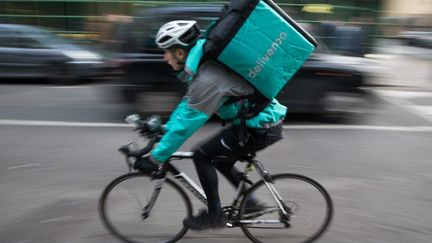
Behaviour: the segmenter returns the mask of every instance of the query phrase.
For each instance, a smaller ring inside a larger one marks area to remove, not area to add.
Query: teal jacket
[[[252,94],[254,90],[242,77],[210,61],[204,61],[200,66],[203,50],[204,40],[200,40],[190,51],[186,61],[186,67],[179,77],[181,79],[188,84],[188,90],[185,96],[171,115],[165,128],[166,132],[159,143],[151,152],[151,156],[156,160],[160,162],[164,162],[191,136],[215,113],[224,120],[233,120],[234,124],[239,123],[238,114],[240,107],[239,103],[226,102],[229,97],[233,97],[244,96]],[[264,124],[275,123],[285,118],[287,108],[279,103],[276,99],[273,99],[269,105],[256,116],[246,121],[247,128],[262,128]]]

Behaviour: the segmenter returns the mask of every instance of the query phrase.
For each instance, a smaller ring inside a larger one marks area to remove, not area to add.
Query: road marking
[[[284,129],[289,130],[309,130],[307,129],[314,130],[365,130],[386,131],[409,132],[432,132],[432,126],[379,126],[357,125],[303,125],[293,125],[291,126],[283,126]]]
[[[432,92],[418,91],[408,91],[390,90],[377,90],[373,91],[381,95],[395,97],[407,99],[412,98],[423,98],[432,97]]]
[[[410,132],[432,132],[432,126],[383,126],[361,125],[285,125],[282,127],[286,130],[364,130],[387,131]],[[18,120],[0,120],[0,125],[32,126],[48,126],[71,127],[108,127],[106,128],[115,127],[122,127],[129,128],[133,127],[132,125],[120,123],[102,123],[80,122],[47,121]]]
[[[79,86],[50,86],[44,88],[55,89],[78,89],[89,88],[86,86],[83,85]]]
[[[409,108],[409,109],[417,111],[419,113],[425,114],[428,115],[432,115],[432,106],[423,106],[416,105],[412,106],[408,106],[407,108]]]
[[[48,121],[26,120],[11,120],[5,119],[7,120],[0,120],[0,125],[7,125],[28,126],[53,126],[74,127],[132,127],[132,125],[119,123],[103,123],[81,122],[76,122],[54,121]]]
[[[7,170],[17,169],[22,168],[33,167],[42,165],[39,163],[34,163],[32,164],[28,164],[16,166],[12,166],[7,168]]]
[[[40,221],[40,223],[44,224],[45,223],[55,222],[67,220],[75,218],[72,216],[65,216],[63,217],[53,218]]]
[[[427,110],[429,106],[422,106],[415,103],[407,100],[408,97],[413,98],[418,98],[420,94],[416,96],[412,94],[408,95],[404,95],[400,96],[396,93],[379,91],[374,91],[379,94],[380,94],[380,97],[390,103],[406,110],[407,111],[416,115],[431,123],[432,123],[432,114],[423,112]],[[432,92],[417,92],[420,93],[424,93],[420,96],[423,97],[427,97],[424,95],[428,95],[432,96]],[[407,93],[418,93],[416,92],[401,91],[400,94]],[[422,107],[427,107],[424,109],[420,108]],[[405,98],[400,98],[400,97],[404,97]]]
[[[366,54],[365,57],[369,59],[386,60],[394,59],[395,57],[394,55],[378,54]]]

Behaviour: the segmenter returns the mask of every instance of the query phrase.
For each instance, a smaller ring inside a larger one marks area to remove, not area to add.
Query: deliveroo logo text
[[[256,59],[256,66],[252,68],[249,69],[249,77],[253,79],[262,71],[267,63],[274,54],[278,51],[277,46],[282,44],[287,37],[287,35],[285,32],[281,32],[279,35],[272,44],[270,48],[268,48],[264,55]]]

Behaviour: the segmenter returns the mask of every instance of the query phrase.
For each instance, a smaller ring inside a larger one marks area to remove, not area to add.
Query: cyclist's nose
[[[169,60],[169,53],[166,51],[165,51],[164,55],[164,59],[163,57],[164,61],[168,62]]]

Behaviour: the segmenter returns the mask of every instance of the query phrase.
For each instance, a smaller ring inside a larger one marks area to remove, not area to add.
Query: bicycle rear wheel
[[[258,182],[246,192],[240,208],[239,216],[242,229],[246,236],[254,242],[312,242],[322,235],[329,226],[333,215],[333,205],[330,197],[326,190],[317,182],[305,176],[294,174],[278,174],[272,176],[273,184],[285,205],[285,210],[289,212],[288,217],[284,217],[274,198],[262,180]],[[262,206],[259,209],[260,213],[250,209],[246,209],[247,200],[258,200]]]
[[[187,231],[187,228],[183,226],[183,219],[191,214],[192,210],[191,202],[184,191],[170,178],[166,177],[161,189],[155,201],[154,205],[147,214],[144,213],[146,208],[154,197],[155,186],[163,182],[159,180],[152,180],[151,177],[142,173],[131,173],[119,177],[115,179],[106,187],[101,196],[99,202],[99,213],[101,220],[108,231],[119,239],[125,242],[174,242],[181,238]]]

